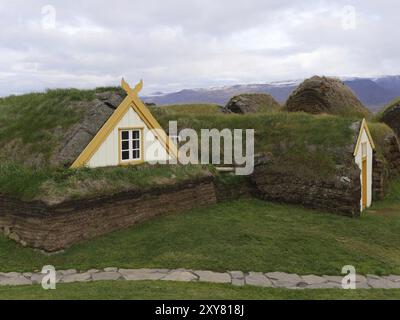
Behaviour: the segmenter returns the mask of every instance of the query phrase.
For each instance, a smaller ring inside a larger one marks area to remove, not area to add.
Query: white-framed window
[[[121,129],[120,132],[120,141],[121,147],[120,145],[121,155],[121,161],[132,161],[141,159],[141,135],[142,133],[140,129]]]

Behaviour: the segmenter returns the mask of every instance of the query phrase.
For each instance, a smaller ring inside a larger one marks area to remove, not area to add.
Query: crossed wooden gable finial
[[[125,90],[128,95],[138,95],[138,93],[142,90],[143,84],[143,80],[139,80],[141,81],[132,89],[126,81],[122,77],[121,83],[121,87]]]

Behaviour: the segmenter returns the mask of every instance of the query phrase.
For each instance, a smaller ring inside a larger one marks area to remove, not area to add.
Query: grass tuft
[[[66,200],[77,199],[87,197],[107,195],[124,191],[149,188],[159,185],[165,185],[201,177],[209,174],[209,170],[207,166],[153,165],[130,166],[124,167],[114,167],[90,169],[89,168],[71,169],[37,168],[28,168],[15,163],[4,162],[0,162],[0,193],[18,197],[24,200],[42,200],[50,204],[58,203]]]

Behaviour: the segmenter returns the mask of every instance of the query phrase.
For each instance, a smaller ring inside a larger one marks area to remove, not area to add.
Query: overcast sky
[[[41,91],[46,88],[65,87],[92,88],[97,86],[118,85],[123,75],[132,85],[143,77],[145,94],[157,91],[173,91],[185,88],[205,87],[246,83],[262,83],[280,80],[305,78],[314,74],[344,76],[370,76],[388,74],[400,74],[399,16],[400,2],[396,0],[322,1],[274,0],[151,0],[132,1],[124,0],[102,1],[82,0],[76,1],[0,0],[0,95],[33,91]]]

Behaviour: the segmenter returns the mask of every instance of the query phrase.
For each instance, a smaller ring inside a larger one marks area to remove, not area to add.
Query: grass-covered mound
[[[393,131],[389,126],[384,123],[377,122],[373,121],[370,122],[368,122],[368,126],[370,130],[370,132],[375,143],[376,150],[379,154],[380,153],[382,152],[385,144],[385,139],[394,135]]]
[[[280,110],[280,105],[271,95],[267,94],[254,93],[252,94],[243,94],[232,97],[225,107],[226,111],[240,114],[255,113],[261,113],[276,112]]]
[[[17,96],[11,96],[0,99],[0,158],[21,163],[28,166],[39,167],[50,166],[52,158],[56,155],[64,141],[69,129],[73,126],[83,121],[93,109],[89,107],[99,94],[106,92],[115,92],[123,96],[123,94],[120,88],[98,88],[94,90],[61,89],[49,90],[44,93],[34,93]]]
[[[302,111],[313,114],[319,114],[324,113],[343,116],[351,116],[364,117],[369,116],[370,112],[362,104],[352,91],[340,79],[315,76],[314,77],[307,79],[302,83],[298,87],[289,97],[285,106],[285,110],[292,112],[297,112]]]
[[[234,114],[208,115],[199,115],[195,117],[176,113],[169,114],[160,109],[153,112],[164,128],[168,131],[168,121],[177,120],[179,129],[186,128],[194,128],[198,133],[202,129],[210,129],[215,128],[221,130],[225,128],[236,129],[255,129],[255,153],[266,153],[285,170],[292,171],[296,174],[315,176],[328,175],[334,173],[338,165],[344,165],[348,161],[352,160],[352,154],[356,138],[358,134],[357,119],[331,116],[327,115],[312,115],[304,113],[292,113],[282,112],[267,114],[256,114],[238,115]]]
[[[400,137],[400,97],[394,100],[386,106],[376,115],[376,119],[385,123],[393,129],[398,137]]]
[[[400,105],[400,97],[397,97],[386,105],[380,110],[376,113],[375,118],[378,121],[382,121],[383,115],[389,111],[396,106]]]

